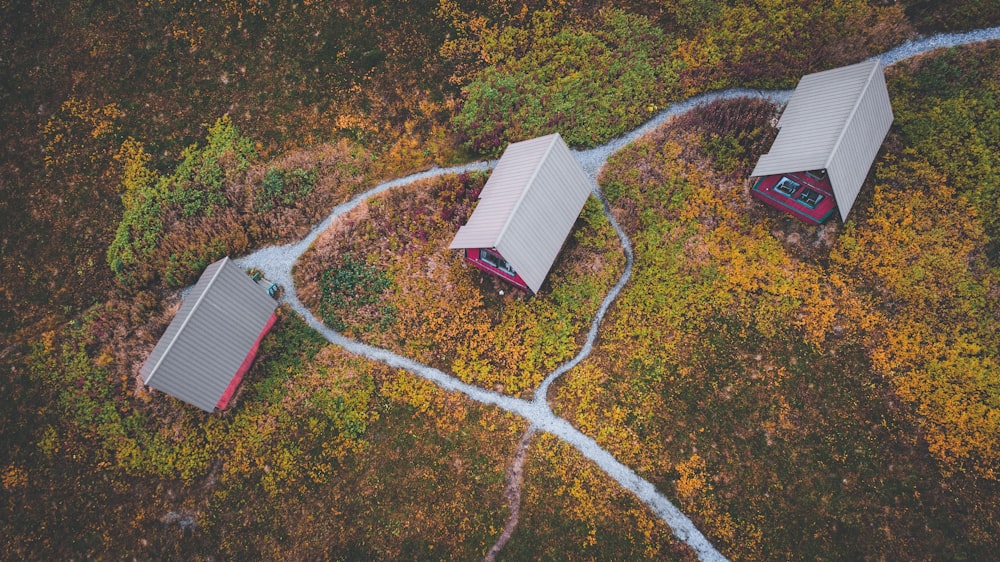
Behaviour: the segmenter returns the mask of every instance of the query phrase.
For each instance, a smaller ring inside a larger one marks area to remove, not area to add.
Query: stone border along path
[[[622,486],[632,492],[672,529],[676,537],[691,547],[702,561],[726,560],[688,518],[649,482],[621,463],[595,441],[552,412],[547,401],[547,389],[557,378],[577,365],[590,354],[605,314],[631,276],[634,255],[629,240],[612,215],[608,203],[596,183],[597,174],[611,155],[666,122],[669,118],[686,112],[699,105],[722,99],[752,97],[770,100],[774,103],[786,103],[792,92],[733,89],[698,96],[672,105],[652,119],[631,132],[596,148],[574,152],[584,169],[594,181],[593,193],[601,201],[604,213],[616,230],[626,257],[626,267],[621,277],[605,298],[594,317],[584,346],[576,356],[546,377],[530,401],[500,394],[464,382],[441,371],[395,353],[350,339],[324,325],[297,298],[292,276],[292,266],[323,231],[338,217],[354,209],[360,202],[385,191],[423,179],[471,171],[485,171],[493,167],[493,162],[480,162],[446,168],[436,168],[383,183],[335,207],[329,216],[314,227],[306,237],[297,243],[264,248],[234,261],[244,268],[258,268],[269,279],[282,285],[285,291],[282,299],[330,342],[352,353],[402,369],[433,382],[445,390],[459,392],[476,401],[496,406],[525,418],[531,423],[531,431],[544,431],[562,439],[596,464]],[[910,57],[944,47],[1000,39],[1000,26],[966,33],[943,34],[907,43],[876,57],[886,66]]]

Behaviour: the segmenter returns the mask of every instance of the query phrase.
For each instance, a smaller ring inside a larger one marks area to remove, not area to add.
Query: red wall
[[[480,249],[476,248],[470,248],[465,250],[465,260],[482,270],[492,274],[518,287],[526,290],[530,290],[520,275],[511,276],[505,272],[481,260],[480,255]]]
[[[805,222],[815,225],[821,224],[834,214],[837,208],[833,192],[828,180],[824,181],[818,181],[806,176],[804,172],[764,176],[757,181],[751,190],[751,195],[755,198],[772,207],[790,214]],[[802,186],[807,187],[822,194],[825,198],[813,210],[795,201],[794,197],[789,197],[772,190],[782,177],[788,177]]]

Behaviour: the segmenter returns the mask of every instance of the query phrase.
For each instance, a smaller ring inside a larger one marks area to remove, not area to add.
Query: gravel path
[[[499,394],[464,382],[446,373],[395,353],[350,339],[324,325],[298,299],[292,277],[292,266],[318,236],[338,217],[352,210],[362,201],[390,189],[424,179],[470,171],[482,171],[492,168],[493,162],[480,162],[448,168],[436,168],[380,184],[338,206],[301,241],[287,245],[264,248],[235,261],[243,267],[260,269],[268,279],[280,283],[284,289],[283,300],[329,341],[351,352],[410,372],[433,382],[445,390],[460,392],[475,401],[496,406],[526,418],[534,429],[552,434],[576,448],[625,488],[631,491],[672,529],[676,537],[690,546],[701,560],[712,561],[726,560],[684,514],[650,483],[613,457],[595,441],[552,412],[547,401],[547,390],[557,378],[577,365],[590,354],[605,314],[631,276],[633,260],[632,248],[627,236],[611,215],[609,206],[596,184],[597,175],[610,156],[645,134],[655,129],[672,117],[686,112],[701,104],[723,99],[750,97],[766,99],[776,103],[786,103],[792,92],[737,89],[698,96],[672,105],[654,118],[631,132],[596,148],[574,152],[583,168],[594,181],[593,191],[603,204],[604,212],[618,233],[626,258],[626,268],[618,282],[607,295],[592,321],[586,342],[577,355],[545,378],[530,401]],[[1000,39],[1000,26],[966,33],[938,35],[910,42],[876,57],[886,66],[907,58],[939,48],[983,41]]]

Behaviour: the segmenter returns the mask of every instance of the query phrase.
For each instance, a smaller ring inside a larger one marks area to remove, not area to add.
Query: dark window
[[[782,177],[774,186],[773,190],[787,197],[793,197],[800,186],[800,184],[786,177]]]
[[[813,209],[822,201],[824,196],[821,194],[806,187],[795,200],[812,209]]]
[[[512,266],[498,254],[492,251],[484,249],[480,249],[480,259],[484,262],[500,270],[509,276],[513,277],[517,274]]]
[[[821,181],[825,180],[827,177],[827,169],[821,169],[808,171],[805,173],[812,178]]]

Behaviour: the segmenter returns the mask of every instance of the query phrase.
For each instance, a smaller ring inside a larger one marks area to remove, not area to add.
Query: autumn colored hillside
[[[526,421],[329,343],[285,305],[230,409],[209,416],[136,381],[138,369],[180,305],[179,292],[216,258],[302,237],[334,207],[388,178],[439,165],[493,158],[510,142],[558,131],[575,149],[601,145],[693,95],[734,87],[788,89],[805,73],[860,61],[924,34],[1000,25],[996,2],[758,0],[753,2],[496,0],[128,2],[0,1],[0,449],[0,555],[4,559],[479,559],[494,545],[512,511],[505,491],[515,450],[528,439],[517,524],[501,559],[691,559],[693,555],[662,520],[569,445],[544,432],[525,437]],[[773,139],[779,107],[755,98],[720,101],[683,114],[613,156],[598,181],[635,251],[634,274],[606,318],[593,355],[550,388],[553,410],[652,483],[730,559],[990,559],[1000,546],[1000,124],[1000,46],[995,41],[924,54],[886,69],[895,122],[849,220],[808,228],[750,200],[746,175]],[[465,266],[447,242],[471,212],[487,175],[469,172],[415,183],[373,197],[332,225],[294,270],[299,297],[327,326],[499,393],[528,398],[546,374],[575,354],[601,301],[626,267],[619,240],[596,197],[590,199],[542,291],[531,298]]]

